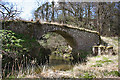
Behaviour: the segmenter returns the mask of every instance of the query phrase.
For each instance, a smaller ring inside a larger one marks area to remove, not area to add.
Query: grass
[[[97,78],[95,76],[90,74],[87,72],[86,73],[85,72],[83,76],[79,76],[79,78]]]
[[[68,71],[53,71],[51,70],[52,73],[49,72],[51,71],[42,72],[42,73],[41,72],[42,76],[47,77],[51,77],[48,75],[51,75],[56,78],[56,76],[54,76],[55,74],[60,76],[58,77],[67,78],[65,77],[74,78],[119,78],[120,75],[118,71],[118,55],[100,55],[92,57],[87,57],[87,62],[85,63],[81,63],[77,64],[73,67],[74,68]],[[114,50],[116,50],[116,54],[118,50],[118,38],[116,37],[101,37],[104,42],[106,42],[109,46],[113,46]],[[43,72],[45,74],[42,74]],[[60,73],[62,75],[59,75]],[[57,74],[58,72],[59,74]]]

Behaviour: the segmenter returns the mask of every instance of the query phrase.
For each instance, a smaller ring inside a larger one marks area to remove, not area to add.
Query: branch
[[[5,5],[0,4],[3,8],[4,7],[5,10],[9,13],[10,13],[9,9],[10,10],[9,8],[4,6]]]
[[[5,17],[4,13],[5,14],[4,12],[0,11],[1,14],[2,12],[3,18]]]

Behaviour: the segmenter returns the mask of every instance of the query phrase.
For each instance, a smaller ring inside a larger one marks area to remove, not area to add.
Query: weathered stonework
[[[48,32],[54,32],[59,34],[65,38],[65,39],[70,45],[73,49],[73,51],[79,51],[81,50],[88,51],[92,50],[92,46],[96,44],[99,44],[100,42],[100,37],[98,32],[82,28],[75,27],[63,24],[54,23],[50,23],[44,22],[46,23],[41,23],[38,21],[39,22],[27,21],[5,21],[3,26],[4,29],[8,29],[13,31],[17,33],[21,33],[27,35],[31,36],[29,37],[35,37],[33,38],[39,39],[43,36],[42,35],[47,33]]]

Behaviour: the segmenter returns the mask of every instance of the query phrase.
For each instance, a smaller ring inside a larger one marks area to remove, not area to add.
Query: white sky
[[[20,14],[20,17],[26,20],[30,20],[34,17],[32,15],[34,14],[32,14],[34,10],[36,10],[38,6],[37,1],[39,1],[41,3],[47,2],[47,1],[51,2],[52,0],[2,0],[8,2],[12,2],[16,4],[20,11],[22,9],[23,12]],[[55,1],[56,1],[58,0],[53,0]]]

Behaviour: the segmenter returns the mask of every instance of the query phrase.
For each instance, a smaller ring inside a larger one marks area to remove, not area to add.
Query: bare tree
[[[0,3],[0,13],[2,14],[1,19],[6,20],[11,20],[15,19],[16,16],[22,12],[20,10],[19,12],[16,8],[15,10],[15,6],[11,3],[12,4],[9,3],[4,2]]]

